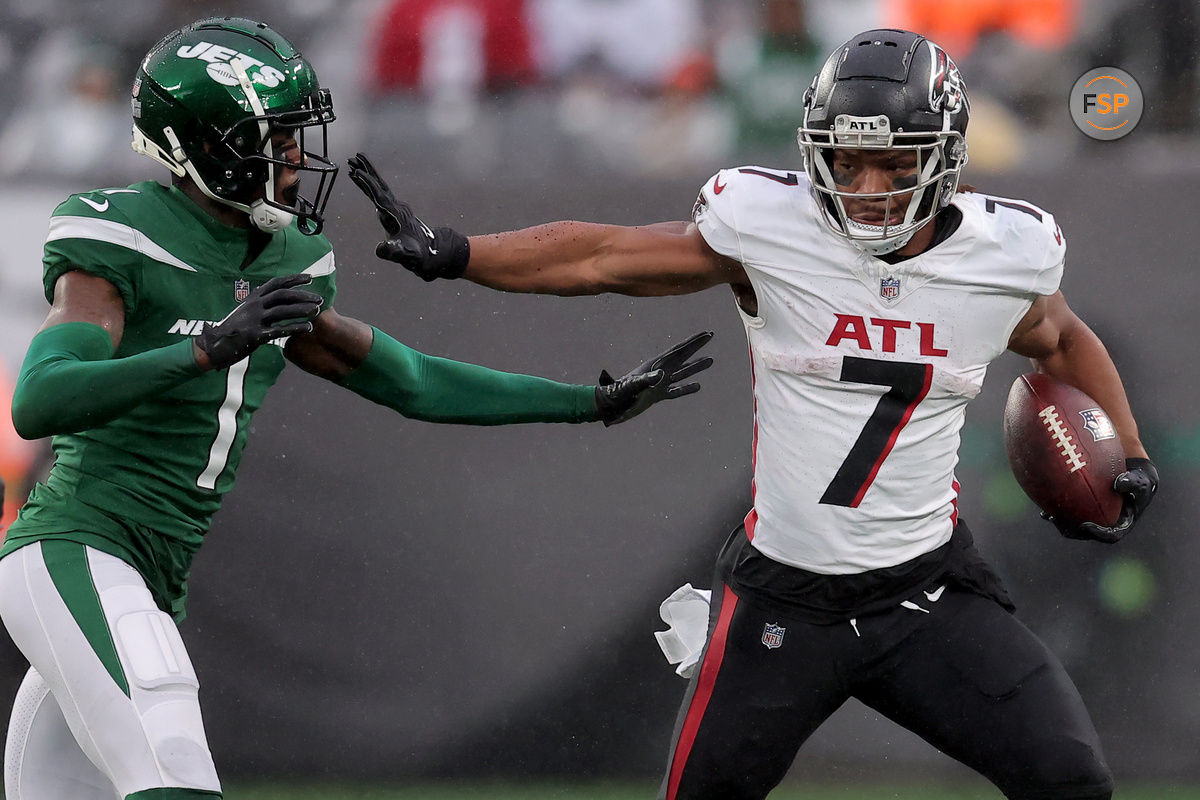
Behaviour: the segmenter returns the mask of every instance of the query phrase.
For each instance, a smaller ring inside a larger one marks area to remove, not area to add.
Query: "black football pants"
[[[994,601],[966,591],[934,585],[893,609],[845,623],[822,625],[801,622],[757,609],[720,584],[714,587],[707,649],[686,693],[676,726],[668,769],[659,796],[661,800],[758,800],[781,782],[803,742],[850,697],[857,699],[993,781],[1010,800],[1108,800],[1114,787],[1095,730],[1078,692],[1058,660],[1032,632]]]

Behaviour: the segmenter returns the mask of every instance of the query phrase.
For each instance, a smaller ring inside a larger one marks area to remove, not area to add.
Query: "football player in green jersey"
[[[36,486],[0,549],[0,617],[31,666],[14,705],[5,754],[5,790],[8,800],[213,798],[222,793],[201,723],[196,677],[175,624],[183,615],[189,566],[236,471],[252,416],[286,361],[414,419],[486,425],[525,422],[624,422],[659,401],[692,393],[699,385],[683,382],[712,363],[692,357],[712,334],[699,334],[616,380],[603,373],[597,385],[570,385],[422,355],[368,325],[335,312],[334,254],[319,230],[336,167],[326,158],[325,132],[334,108],[308,63],[288,41],[262,23],[226,18],[203,20],[168,35],[144,58],[133,86],[134,149],[168,167],[175,177],[170,187],[151,181],[71,196],[54,211],[46,244],[44,286],[52,310],[28,350],[13,397],[13,423],[25,438],[53,437],[56,462],[47,480]],[[300,193],[301,174],[317,184],[310,197]]]

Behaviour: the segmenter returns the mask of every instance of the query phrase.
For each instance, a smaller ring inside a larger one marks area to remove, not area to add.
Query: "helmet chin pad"
[[[871,233],[876,233],[876,238],[860,238],[852,235],[847,237],[854,246],[869,255],[876,256],[888,254],[900,249],[909,243],[917,230],[912,229],[893,237],[880,238],[884,228],[854,221],[849,221],[850,228],[860,228]]]
[[[296,215],[290,211],[268,204],[263,198],[250,203],[250,218],[255,227],[262,231],[269,233],[275,233],[285,229],[295,220]]]

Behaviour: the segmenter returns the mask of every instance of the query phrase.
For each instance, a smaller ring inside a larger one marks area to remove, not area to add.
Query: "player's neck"
[[[890,254],[902,259],[918,255],[930,248],[932,244],[937,225],[938,214],[914,233],[911,239],[902,247],[894,251]]]
[[[957,230],[962,219],[961,213],[951,205],[938,212],[935,217],[919,229],[905,246],[878,257],[890,264],[894,264],[925,252],[944,241]]]
[[[219,222],[230,227],[248,230],[252,228],[249,215],[244,212],[213,200],[201,191],[194,181],[187,179],[181,179],[174,183],[180,191],[210,216]]]

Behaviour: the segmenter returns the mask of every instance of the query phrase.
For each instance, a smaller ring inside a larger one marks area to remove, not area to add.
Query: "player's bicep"
[[[598,272],[598,280],[604,282],[605,290],[634,295],[663,295],[687,293],[702,290],[719,284],[735,282],[742,273],[741,264],[714,251],[706,241],[694,223],[679,221],[619,229],[607,246],[597,257],[592,267]]]
[[[372,347],[373,333],[370,326],[356,319],[340,315],[331,308],[322,312],[313,322],[313,330],[309,333],[293,335],[289,338],[284,350],[285,357],[307,372],[332,381],[341,380],[360,364],[366,357]]]
[[[1037,360],[1045,360],[1062,351],[1070,336],[1081,322],[1066,303],[1061,291],[1051,295],[1042,295],[1037,298],[1030,309],[1018,324],[1009,340],[1009,349],[1018,354]]]
[[[55,325],[70,322],[84,322],[98,325],[111,336],[115,349],[122,339],[125,317],[125,307],[123,299],[116,286],[106,279],[80,270],[71,270],[60,275],[55,283],[52,306],[40,329],[44,330]]]

